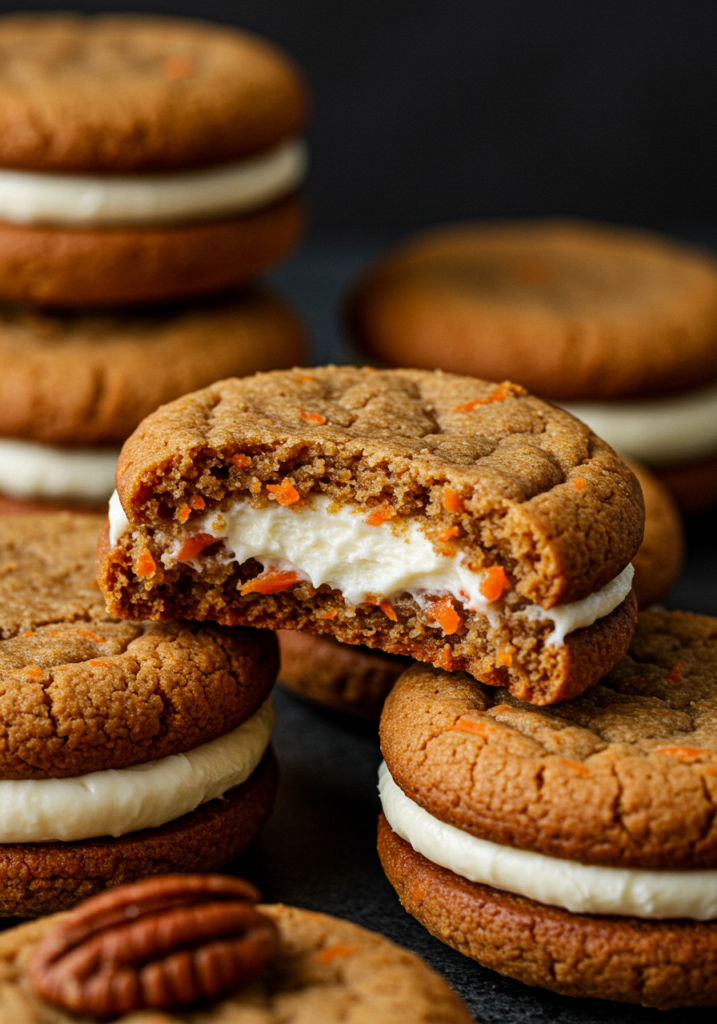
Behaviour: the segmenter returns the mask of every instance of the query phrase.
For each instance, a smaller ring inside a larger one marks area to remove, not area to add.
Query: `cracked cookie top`
[[[501,384],[434,371],[331,367],[278,372],[221,381],[159,409],[143,421],[124,446],[117,473],[118,493],[132,528],[190,531],[192,518],[223,507],[237,497],[251,497],[259,506],[270,499],[302,501],[313,491],[387,517],[424,516],[435,535],[447,536],[480,567],[497,561],[505,568],[519,593],[546,608],[585,597],[618,576],[641,544],[644,515],[641,495],[633,474],[610,448],[578,420],[507,381]]]
[[[267,697],[278,670],[277,644],[271,631],[170,622],[161,624],[120,621],[107,613],[94,573],[94,553],[103,518],[60,513],[0,519],[0,779],[20,779],[76,776],[99,770],[127,767],[188,750],[228,732],[253,714]]]
[[[678,612],[642,613],[628,653],[597,686],[579,697],[551,707],[535,707],[460,673],[450,674],[418,664],[402,675],[386,702],[381,722],[381,745],[391,775],[406,794],[440,820],[493,842],[586,863],[664,869],[716,868],[717,859],[717,619]]]

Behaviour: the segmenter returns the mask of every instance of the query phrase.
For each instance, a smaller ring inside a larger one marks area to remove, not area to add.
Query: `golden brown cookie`
[[[676,579],[681,569],[684,555],[684,532],[681,515],[670,492],[653,473],[640,464],[629,460],[628,464],[637,478],[642,490],[645,506],[645,532],[640,549],[633,559],[635,574],[633,584],[639,608],[644,609],[662,600]]]
[[[259,904],[257,911],[275,923],[279,934],[278,954],[261,973],[234,993],[203,1006],[201,1013],[207,1024],[220,1020],[225,1024],[247,1024],[260,1018],[268,1024],[291,1021],[310,1021],[314,1024],[327,1024],[366,1019],[381,1024],[470,1024],[472,1017],[452,989],[416,955],[401,948],[381,936],[342,919],[280,904]],[[25,964],[39,940],[64,919],[57,917],[18,926],[0,937],[0,1015],[12,1008],[17,1024],[65,1024],[76,1019],[74,1014],[51,1007],[36,995],[25,972]],[[178,1008],[159,1014],[148,1011],[113,1018],[122,1022],[150,1019],[172,1024],[196,1020],[196,1010]]]
[[[279,680],[284,686],[303,698],[333,710],[371,720],[378,719],[386,696],[396,680],[410,663],[410,659],[366,647],[343,644],[331,637],[280,629],[278,633],[281,657]]]
[[[586,689],[624,653],[635,621],[628,563],[641,541],[643,508],[634,477],[614,453],[579,422],[515,386],[415,370],[376,371],[329,367],[225,381],[176,401],[149,416],[125,444],[117,472],[119,500],[112,505],[112,528],[104,533],[98,553],[99,580],[111,608],[120,616],[160,619],[179,617],[316,632],[470,673],[537,703],[552,703]]]
[[[627,655],[589,692],[555,708],[535,708],[458,673],[449,675],[418,664],[402,675],[387,698],[381,720],[381,745],[386,762],[380,780],[385,817],[378,830],[383,865],[408,910],[446,943],[512,977],[566,994],[615,999],[661,1007],[717,1004],[717,989],[712,980],[717,959],[717,840],[713,809],[717,794],[717,619],[676,612],[643,612]]]

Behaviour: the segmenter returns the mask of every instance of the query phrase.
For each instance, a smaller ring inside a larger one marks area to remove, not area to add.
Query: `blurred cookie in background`
[[[153,302],[217,292],[257,276],[291,250],[302,232],[303,210],[296,192],[305,174],[306,154],[300,135],[307,115],[307,92],[297,67],[270,43],[229,27],[166,18],[118,15],[96,17],[62,14],[27,14],[0,18],[0,299],[50,306],[100,306]]]
[[[427,232],[394,249],[370,268],[355,286],[348,300],[347,320],[352,337],[374,358],[389,364],[436,368],[500,380],[508,377],[570,410],[624,455],[642,461],[664,478],[685,511],[698,511],[717,500],[717,260],[703,250],[644,231],[572,221],[550,220],[452,226]]]
[[[640,610],[662,601],[679,574],[683,563],[685,542],[682,518],[675,502],[667,488],[645,467],[632,461],[627,462],[641,485],[645,506],[645,532],[641,546],[632,563],[635,570],[633,584]]]
[[[223,377],[248,375],[262,369],[290,367],[304,360],[306,348],[305,331],[291,308],[271,291],[255,288],[212,299],[136,312],[99,314],[32,311],[15,307],[0,308],[0,505],[0,513],[32,512],[47,507],[104,507],[114,489],[114,471],[121,444],[143,418],[158,406]]]

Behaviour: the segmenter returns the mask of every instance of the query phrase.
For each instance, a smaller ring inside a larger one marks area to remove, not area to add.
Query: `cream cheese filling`
[[[220,515],[212,511],[194,520],[191,533],[204,533],[223,540],[227,557],[241,564],[252,558],[261,563],[265,570],[292,571],[316,588],[325,584],[341,592],[348,605],[387,600],[408,593],[425,609],[439,596],[448,595],[471,611],[486,615],[493,624],[499,621],[502,601],[488,601],[482,592],[489,570],[475,572],[470,569],[465,554],[443,555],[436,551],[417,518],[395,519],[374,526],[365,521],[366,510],[344,506],[330,512],[331,498],[318,494],[300,505],[282,506],[274,502],[255,509],[248,500],[237,500]],[[552,622],[553,627],[548,643],[562,646],[566,635],[607,615],[623,601],[631,589],[633,570],[629,565],[616,578],[586,598],[546,610],[536,605],[515,613]],[[110,503],[110,541],[114,547],[124,531],[130,528],[118,498],[114,495]],[[167,569],[175,564],[183,542],[181,538],[161,557]],[[202,571],[200,559],[186,560],[198,571]]]
[[[706,388],[660,398],[628,401],[556,403],[585,423],[599,436],[620,452],[651,465],[660,466],[692,461],[717,455],[717,383]]]
[[[393,831],[429,860],[469,880],[521,895],[541,903],[559,907],[575,913],[632,916],[649,919],[682,918],[704,921],[717,919],[717,870],[674,871],[594,866],[501,845],[481,839],[435,818],[404,794],[383,763],[379,770],[379,790],[384,813]]]
[[[149,224],[245,213],[261,208],[294,190],[304,178],[307,165],[307,151],[303,140],[293,138],[256,156],[234,163],[192,171],[124,176],[63,174],[0,169],[0,220],[20,224],[54,224],[98,226]]]
[[[17,499],[67,499],[101,504],[113,493],[115,481],[115,469],[120,449],[99,447],[69,447],[49,445],[19,439],[1,438],[0,443],[0,492]]]
[[[14,843],[79,840],[99,836],[120,836],[147,828],[155,828],[174,820],[246,781],[258,765],[268,745],[275,718],[272,702],[270,697],[254,715],[230,733],[185,752],[127,768],[99,771],[72,778],[0,781],[0,843]]]

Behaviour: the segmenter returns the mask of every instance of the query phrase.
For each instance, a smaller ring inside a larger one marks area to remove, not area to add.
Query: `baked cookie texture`
[[[99,516],[54,513],[0,519],[0,780],[61,779],[137,765],[186,752],[230,732],[252,716],[268,697],[278,669],[278,649],[272,633],[185,622],[157,624],[121,621],[108,613],[94,575],[93,555],[103,519]],[[163,826],[130,833],[119,838],[106,837],[70,842],[0,843],[0,915],[28,916],[66,907],[102,887],[170,870],[204,870],[210,859],[217,868],[239,852],[269,813],[276,786],[276,766],[270,753],[243,785]]]
[[[280,934],[280,949],[275,961],[257,978],[235,994],[202,1008],[201,1021],[229,1024],[248,1024],[259,1019],[269,1024],[359,1024],[370,1019],[378,1024],[401,1024],[409,1019],[417,1024],[470,1024],[472,1018],[463,1003],[442,978],[416,956],[377,934],[338,918],[280,904],[260,904],[257,909],[276,923]],[[78,1019],[73,1014],[50,1007],[35,995],[23,970],[34,945],[61,918],[48,918],[16,927],[0,936],[0,1014],[12,1011],[17,1024],[63,1024]],[[197,1009],[155,1013],[134,1013],[117,1019],[128,1023],[150,1018],[171,1024],[197,1020]]]
[[[645,507],[645,530],[643,540],[639,550],[632,561],[635,571],[633,585],[639,608],[646,609],[663,599],[677,578],[682,567],[685,547],[684,529],[681,514],[671,493],[658,478],[644,466],[629,460],[628,464],[637,478],[642,491]]]
[[[118,494],[130,525],[113,547],[106,530],[98,548],[98,578],[113,614],[143,619],[188,618],[306,630],[472,673],[488,682],[511,687],[520,697],[545,703],[566,698],[594,683],[625,651],[634,623],[634,599],[630,595],[607,616],[569,635],[562,646],[547,643],[552,623],[520,614],[532,602],[545,609],[582,599],[618,576],[640,546],[643,521],[642,499],[633,476],[612,450],[575,419],[513,386],[418,370],[377,371],[329,367],[303,371],[276,372],[220,382],[168,405],[148,417],[125,444],[117,471]],[[509,586],[500,621],[491,626],[485,616],[466,613],[463,631],[448,632],[424,614],[409,595],[397,596],[390,615],[376,604],[346,605],[340,593],[304,583],[270,594],[238,592],[261,572],[256,560],[236,566],[218,544],[208,546],[189,563],[172,557],[177,545],[196,534],[198,517],[227,511],[238,498],[265,509],[281,487],[298,511],[317,494],[370,515],[401,522],[418,516],[435,548],[449,556],[465,551],[473,571],[500,567]]]
[[[391,775],[404,794],[439,820],[481,839],[582,864],[669,871],[716,868],[717,852],[714,805],[717,794],[717,739],[714,726],[717,703],[717,619],[678,612],[643,612],[627,655],[589,692],[555,708],[536,708],[515,700],[507,691],[493,691],[458,673],[450,675],[416,664],[400,678],[386,701],[381,722],[381,746]],[[567,994],[635,1002],[663,1008],[717,1004],[717,922],[574,913],[472,881],[426,859],[381,819],[378,845],[384,869],[407,909],[439,938],[482,963],[519,980]]]
[[[348,299],[347,318],[353,335],[366,349],[390,364],[432,367],[494,379],[514,377],[535,393],[554,399],[615,399],[674,393],[717,380],[717,261],[703,250],[644,231],[571,221],[541,220],[440,228],[402,244],[366,272]]]

